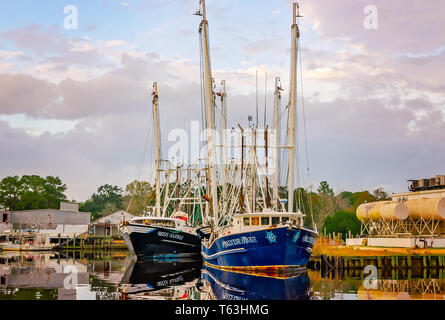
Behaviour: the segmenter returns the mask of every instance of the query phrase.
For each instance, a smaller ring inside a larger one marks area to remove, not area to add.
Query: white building
[[[117,211],[106,216],[99,218],[92,222],[93,234],[99,236],[118,236],[119,234],[118,226],[120,222],[124,220],[127,221],[135,217],[135,216],[125,211]]]
[[[50,238],[58,238],[59,234],[63,238],[69,237],[70,238],[88,232],[91,216],[90,212],[78,212],[78,205],[73,203],[61,203],[61,210],[51,209],[28,210],[22,211],[5,212],[0,212],[0,233],[11,232],[31,231],[45,234],[49,234]]]

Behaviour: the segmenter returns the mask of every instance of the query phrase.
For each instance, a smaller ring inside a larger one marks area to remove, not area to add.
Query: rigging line
[[[267,116],[267,71],[265,74],[265,89],[264,106],[264,128],[266,128]]]
[[[259,123],[258,114],[258,70],[256,70],[256,126],[258,129],[258,121]]]
[[[200,32],[199,35],[199,39],[200,55],[199,53],[200,59],[200,85],[201,97],[200,95],[201,103],[201,127],[203,131],[205,128],[205,123],[206,111],[204,105],[204,82],[203,53],[203,45],[202,32]]]
[[[301,94],[302,106],[303,120],[304,138],[305,142],[306,160],[306,166],[308,179],[310,182],[309,156],[308,153],[307,130],[306,121],[305,107],[304,92],[303,82],[302,63],[301,52],[300,41],[298,38],[298,52],[300,68],[300,74]],[[317,232],[317,226],[314,220],[313,215],[312,189],[312,186],[309,190],[309,209],[310,213],[311,221]]]
[[[145,138],[143,154],[138,171],[137,178],[139,181],[142,173],[142,168],[145,161],[146,154],[148,146],[148,142],[150,135],[151,123],[150,119],[148,122],[146,138]],[[134,197],[134,192],[131,198],[128,205],[126,209],[126,211],[127,213],[133,201]]]
[[[303,126],[304,130],[306,158],[306,163],[308,176],[309,178],[309,157],[308,152],[307,133],[306,121],[305,108],[305,104],[303,86],[302,64],[301,59],[301,51],[299,48],[298,52],[299,56],[300,69],[300,73],[301,93],[302,110],[303,114]]]

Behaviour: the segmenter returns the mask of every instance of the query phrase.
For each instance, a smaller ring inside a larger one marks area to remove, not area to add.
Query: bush
[[[339,210],[332,216],[327,216],[324,222],[323,230],[326,230],[326,233],[343,233],[343,238],[347,237],[349,230],[353,236],[360,233],[361,224],[354,213],[349,212],[345,211]]]

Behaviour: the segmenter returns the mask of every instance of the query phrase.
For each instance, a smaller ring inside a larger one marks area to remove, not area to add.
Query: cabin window
[[[289,219],[289,217],[282,217],[282,223],[285,224]]]
[[[272,225],[278,225],[280,222],[280,217],[272,217]]]
[[[252,217],[252,226],[256,226],[259,225],[259,218],[257,217]]]
[[[268,217],[261,217],[261,225],[269,225],[270,223],[270,218]]]
[[[243,221],[243,225],[246,226],[250,226],[250,218],[244,218]]]
[[[5,223],[8,221],[8,214],[4,213],[3,215],[2,222]]]
[[[144,220],[144,223],[148,225],[162,227],[168,227],[173,228],[175,227],[175,223],[174,221],[164,220]]]

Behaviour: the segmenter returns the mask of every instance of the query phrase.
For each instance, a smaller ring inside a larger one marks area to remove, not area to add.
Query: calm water
[[[355,271],[347,273],[322,275],[319,271],[309,271],[304,274],[285,279],[262,277],[222,272],[217,270],[202,268],[201,263],[192,260],[135,262],[125,253],[99,254],[34,254],[3,253],[0,256],[0,299],[33,300],[103,300],[126,299],[222,299],[227,300],[250,299],[382,299],[445,299],[445,281],[441,270],[424,271],[420,270],[379,272],[377,281],[364,281],[363,272]]]

